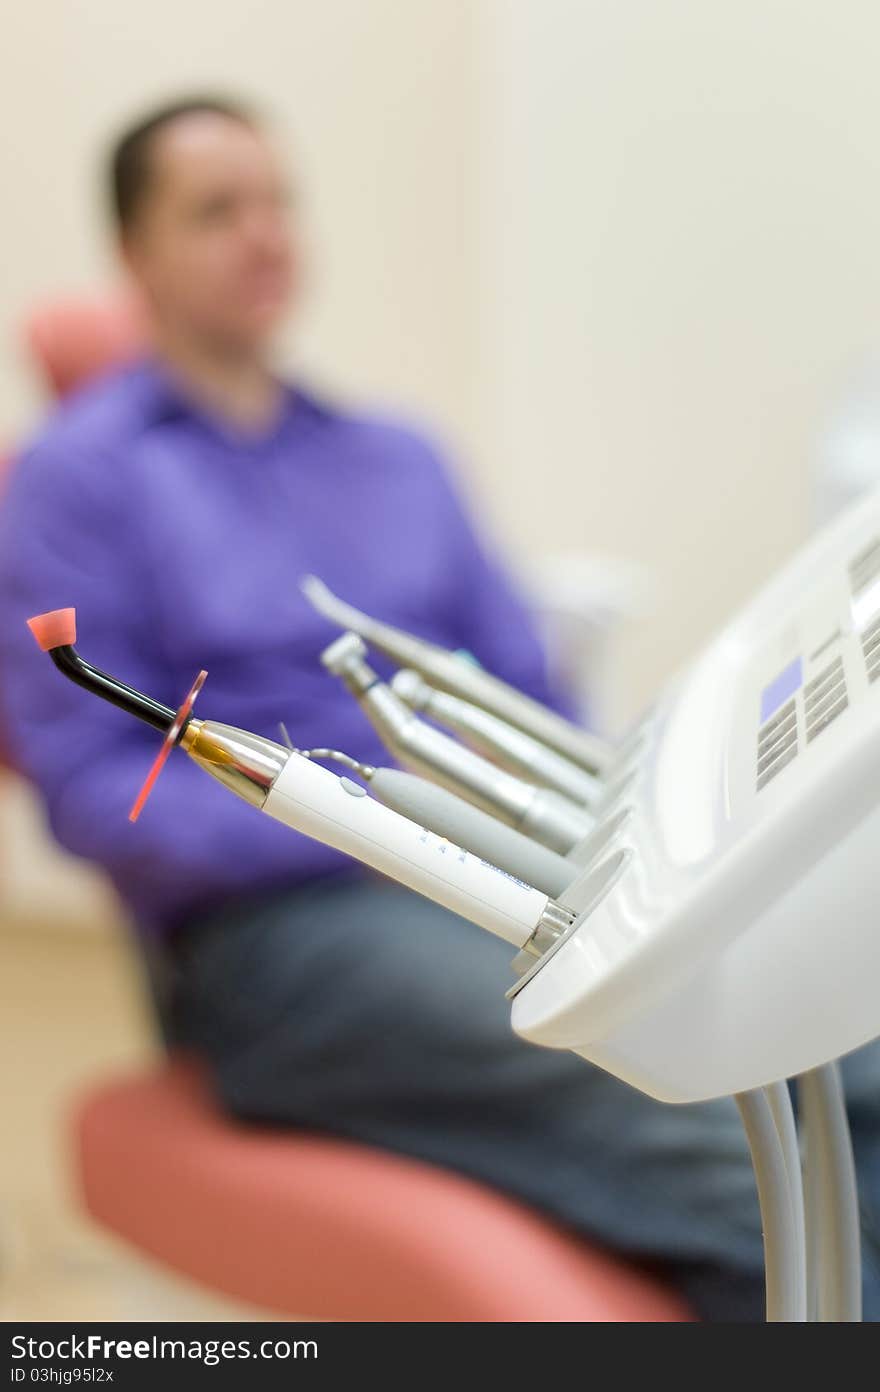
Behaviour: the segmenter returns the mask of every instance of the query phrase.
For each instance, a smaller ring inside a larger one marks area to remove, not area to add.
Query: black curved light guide
[[[162,732],[167,733],[175,719],[175,710],[141,693],[84,660],[71,644],[48,648],[49,655],[58,669],[73,682]],[[180,735],[186,727],[188,720],[183,723]]]

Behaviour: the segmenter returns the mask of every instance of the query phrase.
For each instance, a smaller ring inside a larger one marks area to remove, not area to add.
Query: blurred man
[[[174,707],[201,666],[210,672],[204,702],[212,717],[276,738],[283,719],[300,747],[336,745],[368,761],[388,761],[356,705],[317,660],[334,632],[299,595],[298,577],[312,571],[369,612],[451,647],[468,647],[490,669],[538,698],[552,702],[531,623],[503,573],[476,540],[435,445],[413,428],[343,408],[272,372],[268,343],[301,282],[300,260],[279,161],[259,123],[236,104],[195,99],[155,113],[124,136],[113,155],[112,184],[122,255],[153,317],[153,349],[149,358],[100,382],[59,411],[19,462],[0,513],[0,697],[17,758],[41,791],[56,838],[106,869],[135,916],[141,935],[175,970],[174,1036],[204,1055],[221,1103],[237,1117],[322,1129],[457,1169],[517,1196],[586,1236],[658,1266],[711,1319],[762,1317],[762,1249],[752,1173],[733,1105],[664,1108],[568,1054],[536,1049],[511,1035],[506,1001],[511,949],[428,902],[365,874],[334,852],[254,813],[183,759],[171,759],[138,826],[125,817],[157,746],[154,733],[61,679],[29,639],[24,620],[39,611],[75,605],[87,658]]]

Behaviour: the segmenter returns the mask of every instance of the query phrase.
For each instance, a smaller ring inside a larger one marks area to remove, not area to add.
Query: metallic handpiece
[[[592,807],[601,795],[602,785],[599,779],[532,737],[482,708],[449,693],[436,690],[411,668],[397,671],[391,682],[392,689],[414,710],[423,712],[432,719],[452,730],[467,744],[477,752],[535,783],[552,788],[579,804]]]
[[[238,796],[256,807],[262,808],[269,791],[288,760],[289,750],[269,740],[237,728],[216,722],[203,722],[192,718],[180,738],[180,747],[188,753],[192,760]]]
[[[523,833],[563,855],[586,836],[594,823],[587,812],[551,789],[539,788],[501,769],[421,720],[364,661],[365,645],[355,633],[347,633],[333,643],[321,656],[325,667],[344,681],[395,758],[410,770],[427,776]]]
[[[592,773],[601,773],[609,760],[609,750],[603,742],[463,657],[376,620],[338,598],[316,576],[306,576],[301,583],[302,592],[326,619],[358,634],[401,666],[414,669],[438,688],[481,706]]]
[[[166,734],[164,744],[144,787],[149,791],[167,755],[176,745],[231,791],[265,814],[374,868],[519,948],[515,969],[523,967],[523,956],[540,956],[575,923],[575,915],[545,892],[369,797],[365,788],[268,739],[228,725],[194,719],[191,705],[207,674],[201,673],[177,712],[85,661],[76,649],[76,616],[72,607],[35,616],[27,622],[38,645],[69,680]],[[342,761],[360,771],[361,765],[341,754]]]

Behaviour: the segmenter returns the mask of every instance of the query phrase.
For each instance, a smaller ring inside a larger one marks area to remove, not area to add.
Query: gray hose
[[[773,1116],[785,1160],[794,1225],[798,1268],[798,1293],[799,1309],[795,1318],[799,1321],[807,1321],[807,1270],[803,1180],[799,1140],[788,1084],[784,1081],[778,1081],[766,1086],[765,1091]]]
[[[862,1317],[861,1255],[858,1195],[850,1132],[838,1064],[830,1063],[801,1075],[798,1081],[799,1099],[806,1140],[806,1163],[808,1231],[812,1229],[809,1246],[817,1290],[818,1318],[824,1322],[859,1322]]]
[[[576,868],[566,859],[472,805],[455,794],[416,775],[390,768],[377,768],[369,779],[371,790],[380,802],[434,832],[443,836],[554,898],[559,898],[575,876]]]
[[[766,1278],[766,1309],[768,1322],[790,1322],[799,1320],[802,1282],[797,1253],[797,1240],[785,1157],[771,1106],[763,1089],[735,1095],[750,1148],[755,1174],[763,1229]]]
[[[821,1248],[821,1184],[814,1157],[811,1161],[803,1116],[801,1116],[801,1131],[805,1138],[803,1173],[806,1223],[805,1234],[806,1281],[807,1293],[807,1313],[809,1322],[819,1322],[820,1297],[819,1291],[822,1266]],[[803,1101],[799,1085],[799,1102]]]

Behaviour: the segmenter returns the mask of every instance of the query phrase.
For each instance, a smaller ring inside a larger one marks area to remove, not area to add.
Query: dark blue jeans
[[[179,978],[173,1012],[175,1036],[207,1059],[221,1103],[236,1117],[334,1133],[460,1171],[524,1201],[577,1232],[662,1272],[704,1318],[721,1321],[763,1319],[763,1256],[755,1184],[739,1119],[732,1101],[674,1107],[658,1103],[569,1053],[536,1048],[512,1034],[507,1000],[512,949],[464,921],[389,882],[329,881],[224,910],[183,930],[176,953]],[[853,1131],[876,1195],[880,1186],[880,1069],[876,1052],[862,1055]],[[869,1252],[866,1317],[877,1317],[878,1284]]]

